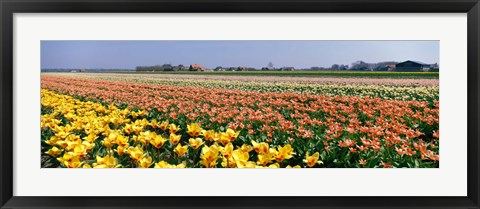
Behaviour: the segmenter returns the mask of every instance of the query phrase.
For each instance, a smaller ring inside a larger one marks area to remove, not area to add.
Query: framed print
[[[477,0],[457,1],[308,1],[163,1],[39,1],[2,1],[2,49],[1,162],[1,208],[112,208],[204,208],[208,207],[243,208],[372,208],[479,208],[478,153],[479,6]]]

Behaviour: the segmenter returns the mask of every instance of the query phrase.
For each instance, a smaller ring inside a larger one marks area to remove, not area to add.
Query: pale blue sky
[[[431,64],[439,62],[439,41],[41,41],[41,69],[58,68],[80,68],[133,69],[137,66],[145,66],[169,63],[173,65],[198,63],[210,68],[221,66],[225,67],[234,66],[247,66],[259,68],[267,66],[268,62],[272,62],[275,67],[291,66],[297,68],[309,68],[313,66],[328,67],[334,64],[348,64],[360,60],[367,62],[396,61],[415,60]]]

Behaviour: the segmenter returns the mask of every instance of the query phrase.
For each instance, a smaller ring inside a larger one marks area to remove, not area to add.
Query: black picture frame
[[[463,208],[468,209],[479,208],[480,203],[479,188],[479,155],[480,147],[478,142],[480,133],[479,120],[480,69],[479,36],[480,5],[478,0],[410,0],[406,1],[396,0],[270,0],[159,0],[90,0],[86,1],[76,0],[1,0],[1,53],[0,59],[1,67],[0,116],[1,120],[0,133],[0,189],[0,202],[1,208]],[[14,13],[87,13],[157,13],[197,13],[201,12],[254,13],[260,12],[273,13],[287,12],[306,13],[443,13],[468,13],[468,162],[468,195],[464,197],[350,197],[193,197],[31,197],[13,196],[13,124],[13,110],[15,106],[13,102],[13,18]]]

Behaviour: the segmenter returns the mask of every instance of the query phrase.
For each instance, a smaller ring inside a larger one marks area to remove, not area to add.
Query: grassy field
[[[386,72],[344,71],[233,71],[211,72],[193,72],[189,71],[169,72],[148,72],[126,71],[116,71],[114,72],[110,71],[104,73],[114,73],[137,74],[183,74],[190,75],[188,74],[197,75],[221,75],[250,76],[276,76],[299,77],[360,77],[383,78],[414,78],[439,79],[439,72]],[[103,73],[102,71],[97,73]]]

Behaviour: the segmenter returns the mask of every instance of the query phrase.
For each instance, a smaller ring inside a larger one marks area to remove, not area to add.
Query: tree
[[[173,66],[170,64],[164,64],[161,66],[161,70],[164,71],[173,71]]]
[[[217,71],[223,70],[223,67],[222,66],[218,66],[212,70]]]
[[[271,62],[269,62],[267,66],[268,69],[274,69],[274,64]]]
[[[331,70],[339,70],[339,66],[340,67],[338,64],[334,64],[331,66]]]
[[[369,69],[369,64],[365,62],[361,61],[357,61],[353,63],[352,64],[352,65],[350,69],[352,70],[359,71],[364,71]]]

